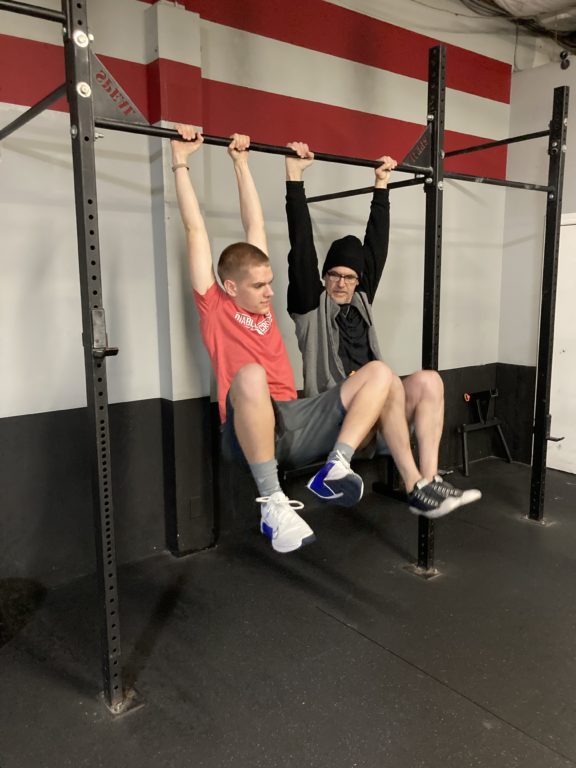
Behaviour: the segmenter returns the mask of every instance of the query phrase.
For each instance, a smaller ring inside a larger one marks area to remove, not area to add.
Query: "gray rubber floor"
[[[453,478],[457,484],[482,488],[484,499],[438,522],[436,532],[437,578],[426,582],[404,569],[415,555],[417,521],[401,503],[368,494],[354,511],[310,505],[305,513],[319,540],[298,554],[277,556],[257,532],[257,517],[253,531],[211,550],[178,561],[165,554],[120,570],[123,663],[125,684],[136,687],[144,706],[114,719],[102,704],[96,597],[93,579],[84,579],[45,594],[25,584],[15,584],[34,606],[20,630],[0,648],[0,768],[62,768],[69,766],[235,768],[470,768],[555,768],[576,766],[576,476],[549,471],[546,510],[548,527],[523,521],[528,508],[529,468],[489,459],[472,465],[470,479]]]

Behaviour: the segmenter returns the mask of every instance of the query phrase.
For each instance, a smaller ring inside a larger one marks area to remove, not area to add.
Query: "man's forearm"
[[[181,217],[184,227],[187,232],[197,230],[205,230],[205,225],[196,194],[191,182],[187,165],[181,164],[176,164],[179,166],[174,169],[176,192]]]
[[[247,241],[267,252],[265,225],[260,198],[247,161],[242,159],[234,162],[234,169],[238,185],[241,219]]]
[[[319,297],[323,287],[319,276],[317,256],[314,244],[312,226],[304,189],[302,184],[293,184],[287,182],[286,208],[291,249],[288,256],[289,273],[288,308],[289,313],[303,314],[317,307],[319,302]]]
[[[184,166],[174,169],[177,200],[186,235],[186,241],[192,287],[200,293],[204,293],[214,282],[214,276],[210,246],[207,232],[196,194],[189,176],[188,168]]]
[[[389,206],[389,190],[375,188],[371,203],[370,214],[367,225],[364,242],[365,254],[365,269],[361,284],[362,289],[367,293],[370,302],[373,301],[387,258],[388,252],[390,219]]]

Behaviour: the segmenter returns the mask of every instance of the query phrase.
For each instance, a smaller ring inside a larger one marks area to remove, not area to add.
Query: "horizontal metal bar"
[[[64,83],[45,97],[39,102],[31,107],[17,118],[0,130],[0,140],[5,138],[23,125],[31,120],[43,111],[54,102],[66,94],[66,85]]]
[[[354,196],[371,193],[374,189],[374,185],[367,187],[359,188],[346,191],[325,194],[311,197],[307,197],[307,203],[311,203]]]
[[[106,118],[95,117],[95,125],[100,128],[108,129],[153,136],[161,138],[179,139],[180,135],[176,130],[136,123],[118,121]],[[358,158],[315,152],[314,156],[316,160],[358,166],[375,168],[381,166],[381,161],[377,160]],[[289,156],[296,154],[287,147],[258,143],[251,143],[249,147],[252,151]],[[394,169],[401,172],[426,174],[431,173],[431,168],[401,164]],[[230,142],[230,138],[204,135],[204,144],[227,147]]]
[[[46,20],[64,23],[66,18],[64,13],[50,9],[11,0],[0,0],[0,10],[6,10],[25,15]]]
[[[463,424],[461,427],[462,432],[467,433],[472,431],[476,431],[481,430],[487,428],[495,427],[502,424],[501,420],[497,418],[484,422],[480,422],[468,424]]]
[[[479,183],[536,191],[549,192],[550,190],[548,186],[539,185],[516,181],[512,181],[486,177],[482,177],[464,174],[450,172],[446,171],[443,178],[448,179]]]
[[[374,189],[373,184],[372,186],[334,193],[331,193],[307,198],[307,203],[317,202],[371,193]],[[423,183],[425,177],[423,176],[416,178],[392,183],[388,185],[388,189],[390,189],[417,185]]]
[[[548,136],[550,132],[549,130],[543,130],[545,131],[536,132],[491,142],[450,151],[445,153],[445,158],[456,156],[482,150],[493,148],[498,146],[510,144],[542,137]]]
[[[402,181],[394,182],[390,183],[388,186],[389,189],[406,187],[419,185],[425,182],[425,176],[419,176],[415,178]]]

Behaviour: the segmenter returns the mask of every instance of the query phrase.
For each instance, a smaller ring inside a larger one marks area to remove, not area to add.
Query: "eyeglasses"
[[[350,285],[358,281],[358,277],[354,275],[348,274],[343,274],[333,271],[328,271],[326,274],[331,281],[335,283],[343,279],[346,284]]]

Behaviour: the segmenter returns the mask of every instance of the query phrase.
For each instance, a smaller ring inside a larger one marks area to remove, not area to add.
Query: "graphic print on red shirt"
[[[193,291],[200,318],[201,333],[210,357],[217,381],[219,410],[221,421],[226,421],[226,397],[232,380],[240,368],[249,363],[258,363],[264,368],[272,398],[281,401],[297,399],[293,373],[287,352],[272,309],[266,315],[250,313],[238,307],[230,296],[216,282],[203,294]]]

